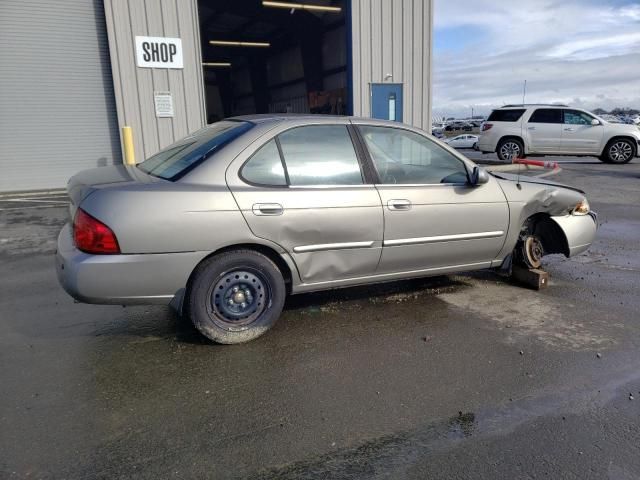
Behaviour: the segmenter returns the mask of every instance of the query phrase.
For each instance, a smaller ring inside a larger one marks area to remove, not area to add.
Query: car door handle
[[[528,130],[534,130],[537,128],[535,127],[530,126],[529,128],[528,126]]]
[[[564,131],[571,131],[569,132],[575,131],[575,129],[570,127],[566,127],[568,128],[564,128]]]
[[[258,203],[253,205],[252,210],[255,215],[262,216],[275,216],[282,215],[284,211],[282,205],[275,203]]]
[[[405,199],[392,199],[387,202],[387,207],[391,210],[410,210],[411,208],[411,203],[409,200]]]

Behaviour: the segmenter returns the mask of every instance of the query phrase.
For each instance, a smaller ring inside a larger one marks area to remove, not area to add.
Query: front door
[[[525,126],[526,130],[524,133],[528,138],[529,152],[535,153],[552,152],[560,152],[562,141],[562,110],[558,108],[538,108],[532,114]]]
[[[595,118],[582,111],[565,109],[564,112],[564,117],[562,133],[562,151],[569,153],[596,154],[600,154],[604,128],[601,125],[592,125],[592,122]]]
[[[380,198],[374,186],[366,183],[346,124],[321,124],[296,127],[282,132],[259,147],[251,156],[238,173],[228,170],[227,179],[233,194],[253,234],[279,244],[294,260],[303,283],[316,283],[369,275],[374,272],[381,255],[383,220]]]
[[[442,268],[455,266],[486,267],[494,260],[504,244],[507,231],[509,214],[506,199],[496,180],[492,178],[486,185],[469,186],[466,166],[461,160],[426,137],[408,129],[378,126],[360,125],[359,129],[380,178],[380,184],[376,185],[382,201],[385,225],[382,256],[377,273],[389,273]]]
[[[371,100],[372,104],[371,109],[371,116],[378,119],[395,121],[399,122],[403,122],[403,111],[402,107],[403,99],[403,95],[402,84],[371,84]]]

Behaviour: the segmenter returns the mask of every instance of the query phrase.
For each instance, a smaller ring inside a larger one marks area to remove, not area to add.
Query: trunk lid
[[[137,183],[155,183],[163,180],[147,174],[134,166],[122,165],[112,165],[114,166],[99,167],[81,171],[69,179],[67,186],[67,192],[70,199],[70,211],[71,219],[73,219],[76,210],[80,205],[82,201],[95,191],[102,188],[107,188],[114,185],[119,185]]]

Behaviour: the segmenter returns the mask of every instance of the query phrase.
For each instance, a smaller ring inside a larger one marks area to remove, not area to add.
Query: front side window
[[[430,184],[453,183],[466,183],[468,179],[466,167],[462,161],[432,141],[414,132],[397,128],[373,126],[359,126],[362,134],[382,184]]]
[[[529,119],[529,123],[537,123],[558,124],[562,123],[562,111],[559,109],[536,109]]]
[[[243,167],[241,171],[241,177],[249,183],[268,186],[286,186],[287,184],[285,175],[280,155],[274,138],[264,145],[256,152],[252,156]]]
[[[350,135],[345,125],[312,125],[290,129],[278,136],[291,186],[336,185],[354,185],[363,184],[363,179],[360,167]]]
[[[591,123],[594,118],[587,114],[583,112],[575,110],[564,110],[564,124],[583,125],[591,125]]]

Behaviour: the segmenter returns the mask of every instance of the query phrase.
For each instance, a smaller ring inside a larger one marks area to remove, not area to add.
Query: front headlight
[[[589,214],[590,210],[590,207],[588,202],[585,197],[584,199],[583,197],[582,201],[577,204],[574,208],[571,213],[574,215],[585,215]]]

